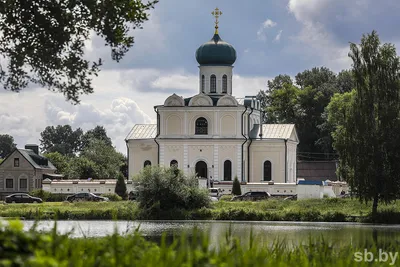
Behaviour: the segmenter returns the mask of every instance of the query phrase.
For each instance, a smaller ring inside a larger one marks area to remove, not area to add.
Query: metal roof
[[[278,139],[291,139],[291,134],[292,136],[293,131],[295,131],[295,125],[293,124],[263,124],[262,130],[263,132],[263,138]],[[296,140],[292,139],[292,140],[297,141],[299,140]]]
[[[157,131],[157,124],[135,124],[130,132],[126,138],[126,140],[135,139],[152,139],[156,137]]]
[[[54,165],[46,158],[40,155],[38,155],[30,149],[18,149],[18,150],[26,160],[30,162],[34,168],[39,169],[51,169],[55,170],[56,169]]]

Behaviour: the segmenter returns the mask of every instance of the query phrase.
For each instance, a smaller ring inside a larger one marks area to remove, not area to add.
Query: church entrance
[[[195,167],[195,171],[198,177],[207,178],[208,178],[207,175],[207,165],[204,161],[200,161],[196,163]]]

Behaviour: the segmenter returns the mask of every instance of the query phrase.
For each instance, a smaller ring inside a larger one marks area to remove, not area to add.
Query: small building
[[[39,147],[36,145],[26,145],[24,149],[16,149],[8,155],[0,165],[0,199],[4,199],[4,197],[10,194],[20,192],[29,192],[33,190],[42,188],[42,181],[44,177],[53,175],[56,170],[55,166],[46,158],[39,153]]]

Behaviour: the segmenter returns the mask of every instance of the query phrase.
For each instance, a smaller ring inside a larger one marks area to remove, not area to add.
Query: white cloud
[[[284,30],[280,30],[276,36],[274,40],[275,42],[279,42],[281,38],[282,32]]]
[[[262,23],[258,31],[257,32],[257,36],[259,40],[266,41],[267,39],[266,33],[266,29],[274,27],[278,24],[270,19],[268,19]]]

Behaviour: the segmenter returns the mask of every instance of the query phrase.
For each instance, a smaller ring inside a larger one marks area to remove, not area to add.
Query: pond
[[[400,239],[400,225],[381,225],[350,223],[314,222],[252,222],[236,221],[232,222],[226,221],[92,221],[57,221],[57,231],[60,233],[66,233],[70,232],[72,237],[99,237],[112,234],[115,230],[122,235],[131,233],[137,229],[145,236],[149,238],[158,239],[164,231],[169,237],[185,233],[189,234],[196,228],[208,234],[211,242],[215,244],[224,239],[228,230],[231,229],[233,235],[239,237],[242,242],[249,242],[250,232],[256,238],[257,242],[267,243],[271,243],[277,240],[292,245],[304,244],[308,242],[309,238],[321,240],[321,238],[336,245],[347,244],[351,244],[355,246],[364,246],[372,242],[379,243],[381,246]],[[37,227],[38,230],[48,230],[53,229],[54,221],[39,221]],[[22,221],[24,225],[24,229],[28,230],[34,225],[34,221]]]

